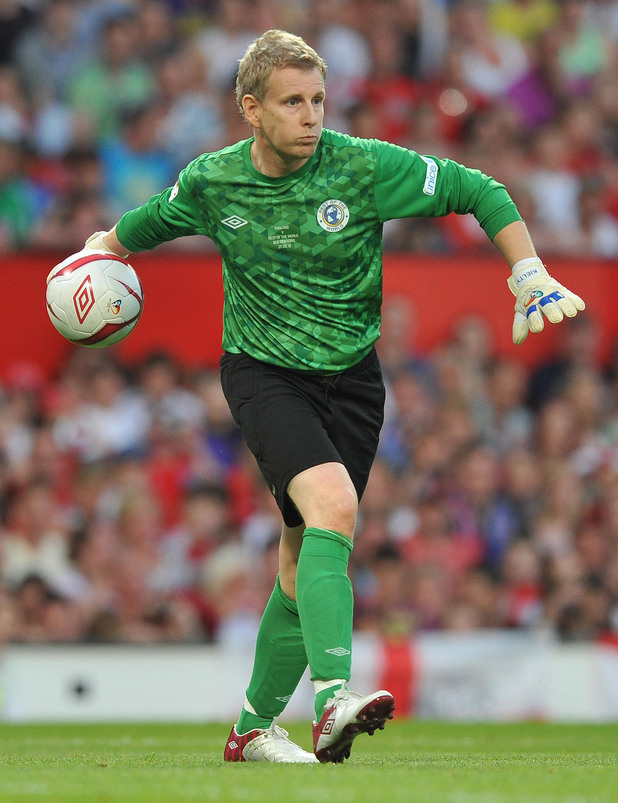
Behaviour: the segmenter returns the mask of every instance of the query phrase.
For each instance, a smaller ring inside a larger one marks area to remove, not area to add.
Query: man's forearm
[[[121,257],[127,257],[131,252],[119,240],[116,233],[116,225],[109,232],[100,231],[96,232],[87,239],[84,248],[89,249],[107,251]]]
[[[111,230],[103,234],[102,239],[105,246],[114,253],[120,256],[127,256],[131,253],[120,241],[116,233],[116,225]]]
[[[511,268],[518,262],[523,259],[537,256],[536,252],[526,225],[523,221],[516,221],[507,225],[495,235],[493,242]]]

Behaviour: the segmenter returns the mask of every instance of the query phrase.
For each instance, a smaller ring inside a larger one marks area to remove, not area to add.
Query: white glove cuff
[[[522,259],[516,262],[511,269],[512,273],[512,278],[516,291],[524,284],[532,279],[544,276],[549,276],[540,258],[536,257],[531,257]]]
[[[91,244],[94,241],[97,245],[99,250],[124,258],[128,257],[130,252],[127,252],[123,254],[119,254],[105,244],[103,237],[108,232],[101,231],[92,235],[86,240],[85,247],[94,248]]]

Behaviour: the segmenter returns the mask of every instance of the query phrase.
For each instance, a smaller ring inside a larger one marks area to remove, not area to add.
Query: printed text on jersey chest
[[[268,239],[272,242],[273,246],[279,249],[291,248],[299,235],[296,233],[289,232],[289,225],[279,225],[274,227],[276,233],[268,235]]]

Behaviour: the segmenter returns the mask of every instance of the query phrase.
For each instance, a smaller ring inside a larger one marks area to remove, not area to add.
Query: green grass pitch
[[[302,803],[362,803],[374,801],[389,803],[548,803],[552,801],[567,803],[618,801],[618,723],[601,725],[529,723],[473,724],[396,720],[370,738],[364,734],[355,741],[351,759],[342,765],[225,764],[221,755],[229,727],[217,724],[82,724],[0,725],[0,802],[109,801],[161,803],[183,801],[234,803],[238,801]],[[284,722],[292,737],[309,750],[310,725]]]

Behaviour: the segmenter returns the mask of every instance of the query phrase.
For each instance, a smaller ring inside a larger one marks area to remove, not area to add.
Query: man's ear
[[[250,125],[255,128],[259,128],[260,112],[261,107],[259,102],[252,94],[247,94],[243,96],[241,103],[245,117]]]

